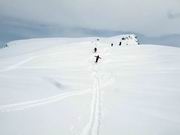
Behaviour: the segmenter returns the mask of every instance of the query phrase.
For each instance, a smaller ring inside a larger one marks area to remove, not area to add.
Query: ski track
[[[93,94],[91,106],[91,111],[89,120],[87,124],[84,128],[81,134],[82,135],[100,135],[100,131],[102,115],[102,97],[101,90],[103,87],[107,87],[105,86],[107,85],[103,86],[102,87],[100,83],[102,78],[101,77],[100,73],[98,71],[98,64],[92,64],[91,65],[92,70],[91,70],[93,77],[94,80],[93,85]],[[108,54],[107,49],[104,49],[104,55],[107,55]],[[90,62],[92,63],[92,61]]]
[[[22,65],[29,62],[30,61],[31,61],[36,58],[37,58],[37,56],[33,56],[29,58],[28,58],[13,65],[7,67],[7,68],[0,70],[0,72],[4,72],[16,69]]]
[[[100,135],[101,120],[102,112],[102,100],[101,91],[100,89],[106,86],[101,87],[103,86],[100,85],[101,79],[101,77],[99,73],[98,72],[98,65],[93,63],[92,66],[93,70],[91,71],[94,79],[93,86],[92,100],[91,107],[91,111],[89,120],[87,124],[84,128],[81,134],[82,135]],[[7,112],[20,111],[32,108],[39,106],[48,104],[52,103],[57,102],[64,99],[69,97],[81,95],[85,94],[90,93],[90,90],[86,90],[88,91],[69,92],[46,98],[41,99],[37,100],[29,101],[20,103],[5,105],[1,105],[0,108],[0,112]],[[8,67],[2,70],[0,70],[0,72],[4,72],[16,69],[22,65],[29,62],[38,57],[39,56],[34,56],[32,57],[31,57],[22,61]],[[101,53],[103,53],[105,57],[105,55],[109,55],[107,51],[108,51],[106,47]],[[91,60],[88,62],[90,63],[93,61]],[[102,62],[98,63],[101,64],[101,63]]]
[[[95,93],[95,99],[93,113],[93,117],[89,131],[89,135],[99,135],[101,120],[101,99],[100,86],[100,82],[97,72],[96,72],[94,77],[95,77],[94,87]]]
[[[91,107],[91,111],[89,120],[87,124],[83,130],[81,134],[82,135],[99,135],[101,120],[101,100],[100,85],[100,80],[97,75],[97,73],[95,70],[94,75],[93,91],[93,92]]]
[[[60,53],[56,53],[54,54],[49,54],[36,56],[32,56],[26,59],[16,63],[17,64],[14,64],[5,68],[6,69],[1,69],[0,72],[4,72],[9,71],[16,69],[25,64],[39,57],[48,56],[53,56],[58,54]]]
[[[69,97],[81,95],[86,94],[90,92],[90,90],[86,90],[88,91],[80,91],[72,92],[68,92],[54,96],[50,97],[37,100],[29,101],[20,103],[5,105],[1,105],[0,108],[0,112],[7,112],[18,111],[27,109],[39,106],[48,104],[52,103],[57,102],[64,99]]]

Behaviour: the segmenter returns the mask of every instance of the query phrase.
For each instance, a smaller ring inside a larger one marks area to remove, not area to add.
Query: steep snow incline
[[[112,47],[109,45],[113,42],[119,41],[119,37],[100,39],[99,43],[94,41],[97,38],[77,39],[65,39],[58,41],[60,39],[42,39],[41,42],[35,40],[18,42],[13,42],[11,47],[0,50],[1,61],[0,62],[0,134],[5,135],[17,135],[21,134],[30,135],[60,135],[118,135],[120,134],[127,135],[131,134],[136,135],[150,135],[154,134],[163,135],[168,134],[179,135],[180,133],[180,76],[180,48],[151,45],[142,45],[120,46],[116,45]],[[99,55],[102,59],[96,64],[94,63],[95,59],[95,55]],[[94,54],[92,49],[96,46],[98,50],[96,54]],[[27,48],[24,46],[28,44]]]

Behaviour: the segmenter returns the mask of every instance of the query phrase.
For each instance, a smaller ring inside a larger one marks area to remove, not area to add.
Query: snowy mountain
[[[2,17],[0,16],[0,43],[0,48],[4,46],[7,42],[14,40],[25,39],[33,38],[54,37],[78,37],[87,36],[103,36],[107,37],[128,33],[135,33],[132,31],[117,31],[102,29],[92,29],[80,27],[68,27],[56,25],[51,26],[23,20],[16,18],[6,17]],[[147,44],[166,45],[180,47],[180,35],[177,34],[163,35],[159,37],[155,36],[154,37],[150,37],[146,35],[142,35],[141,33],[136,33],[137,36],[140,41],[140,43]]]
[[[0,134],[3,135],[95,135],[169,135],[180,135],[180,130],[179,126],[180,122],[180,61],[180,48],[154,45],[139,45],[135,35],[123,35],[121,36],[106,38],[97,37],[87,38],[55,38],[39,39],[21,40],[8,43],[8,47],[0,50]],[[95,61],[98,54],[101,58],[96,64]],[[97,47],[97,53],[93,52],[94,47]],[[122,41],[122,45],[118,44]]]

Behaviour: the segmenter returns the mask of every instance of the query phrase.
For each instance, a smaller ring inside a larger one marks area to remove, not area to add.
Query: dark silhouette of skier
[[[113,47],[113,43],[111,43],[111,47]]]
[[[94,51],[95,54],[97,52],[97,48],[95,46]]]
[[[119,46],[121,46],[121,42],[119,42]]]
[[[102,58],[98,55],[94,57],[96,57],[95,63],[98,63],[98,60]]]

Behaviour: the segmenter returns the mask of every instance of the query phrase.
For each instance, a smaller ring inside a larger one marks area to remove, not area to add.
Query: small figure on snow
[[[94,57],[96,57],[95,63],[98,63],[98,60],[102,58],[98,55]]]
[[[111,43],[111,47],[113,47],[113,43]]]
[[[121,46],[121,42],[119,42],[119,46]]]
[[[94,51],[95,54],[97,52],[97,48],[95,46]]]

